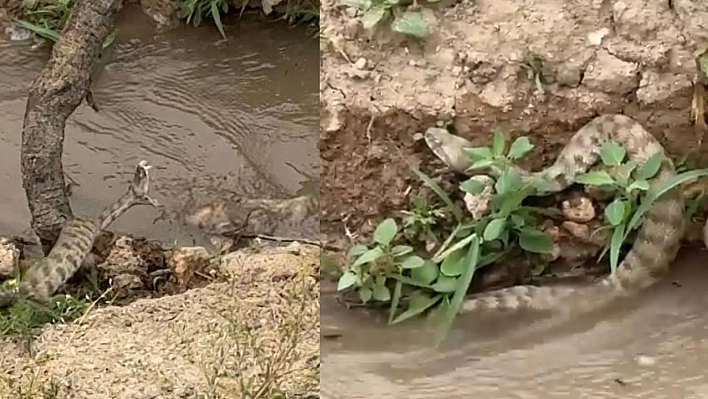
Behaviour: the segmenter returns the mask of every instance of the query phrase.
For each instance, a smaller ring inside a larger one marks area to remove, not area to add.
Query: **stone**
[[[579,197],[562,201],[562,212],[565,219],[570,221],[582,223],[587,222],[595,218],[596,214],[592,200],[586,197]]]

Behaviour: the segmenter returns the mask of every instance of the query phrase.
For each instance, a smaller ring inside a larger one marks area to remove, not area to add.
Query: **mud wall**
[[[365,232],[371,228],[366,222],[404,206],[409,185],[417,185],[407,164],[418,165],[433,159],[423,144],[414,142],[413,136],[438,120],[452,121],[459,134],[479,144],[488,142],[492,128],[499,126],[513,135],[528,135],[536,146],[530,167],[538,167],[554,158],[572,133],[595,116],[605,113],[624,113],[638,120],[663,143],[670,154],[679,155],[698,151],[704,132],[694,126],[690,113],[697,71],[695,59],[708,48],[708,2],[696,0],[650,1],[485,0],[438,5],[437,10],[423,9],[432,34],[425,42],[402,38],[380,29],[374,36],[362,30],[355,11],[329,0],[322,5],[321,116],[321,182],[323,232],[342,233],[342,227]],[[528,74],[529,56],[541,61],[541,86]]]

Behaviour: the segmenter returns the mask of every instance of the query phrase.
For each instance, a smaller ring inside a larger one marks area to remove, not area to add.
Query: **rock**
[[[597,256],[600,250],[598,246],[581,243],[567,243],[561,246],[561,252],[559,257],[564,259],[569,266],[573,267],[583,265],[590,258]]]
[[[595,218],[596,214],[592,200],[586,197],[580,197],[562,201],[562,212],[566,220],[583,223],[591,220]]]
[[[124,274],[143,276],[147,276],[147,267],[143,265],[143,262],[133,249],[133,240],[131,237],[123,236],[115,240],[105,261],[96,266],[102,273],[105,278],[114,278],[119,275]]]
[[[571,236],[580,240],[584,242],[590,242],[590,230],[587,225],[571,221],[564,221],[561,226],[564,230],[568,232]]]
[[[212,257],[204,247],[184,247],[174,250],[168,261],[168,265],[170,269],[177,278],[180,289],[184,290],[188,288],[189,283],[196,271],[202,271],[208,268]]]
[[[639,65],[636,63],[623,61],[604,50],[599,50],[596,54],[595,60],[591,62],[586,69],[582,83],[589,88],[611,94],[626,94],[637,88],[639,84]]]
[[[129,292],[139,290],[144,288],[143,281],[137,276],[129,274],[120,274],[112,277],[112,286],[120,292]]]
[[[592,220],[587,225],[590,233],[588,242],[594,245],[599,247],[603,247],[608,244],[611,235],[611,231],[602,221],[598,220]]]
[[[540,254],[540,258],[547,262],[552,262],[556,260],[560,257],[561,253],[561,249],[560,242],[561,238],[560,229],[556,226],[552,224],[552,221],[548,220],[544,222],[542,227],[542,231],[550,237],[553,241],[553,248],[550,254]]]
[[[542,259],[547,262],[552,262],[558,259],[560,256],[562,252],[560,244],[558,242],[554,242],[553,247],[550,253],[546,254],[540,254],[541,259]]]
[[[355,67],[360,70],[366,70],[367,64],[367,59],[362,57],[358,59],[354,64]]]
[[[0,276],[5,277],[11,277],[17,268],[19,263],[20,250],[12,241],[4,237],[0,237]]]
[[[488,214],[490,210],[490,205],[489,203],[493,195],[493,185],[494,181],[491,177],[484,175],[475,175],[470,178],[485,185],[484,190],[478,194],[474,194],[466,193],[463,199],[466,208],[475,220],[479,219]]]
[[[33,36],[32,32],[26,29],[16,25],[6,28],[5,32],[9,37],[11,41],[27,41],[31,40]]]

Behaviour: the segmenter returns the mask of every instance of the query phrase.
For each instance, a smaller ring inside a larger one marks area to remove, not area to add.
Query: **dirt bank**
[[[400,38],[384,30],[370,38],[352,15],[354,11],[329,0],[322,5],[321,96],[321,118],[320,141],[321,159],[322,231],[341,238],[345,227],[353,233],[367,233],[381,216],[406,206],[409,185],[418,186],[407,164],[427,164],[434,158],[423,144],[414,141],[412,136],[440,120],[451,120],[459,134],[477,143],[488,143],[494,127],[529,136],[535,146],[531,167],[538,167],[554,158],[572,133],[593,117],[603,113],[624,113],[638,120],[663,143],[671,155],[681,155],[696,149],[703,133],[692,124],[690,112],[696,68],[694,59],[708,47],[708,3],[686,0],[652,2],[639,0],[586,2],[554,0],[461,2],[455,5],[439,3],[434,10],[424,9],[432,34],[425,42]],[[528,76],[526,64],[531,55],[542,61],[542,89]]]
[[[73,323],[48,326],[32,345],[33,357],[21,345],[10,342],[0,343],[0,398],[25,398],[29,397],[130,399],[151,398],[230,398],[283,396],[297,398],[317,397],[319,383],[319,252],[316,247],[294,244],[284,248],[272,248],[259,254],[241,252],[225,255],[220,262],[220,270],[230,276],[227,282],[217,282],[178,295],[139,300],[125,307],[112,306],[95,309]]]

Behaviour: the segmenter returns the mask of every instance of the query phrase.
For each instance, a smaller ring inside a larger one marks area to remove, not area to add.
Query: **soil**
[[[92,310],[75,322],[47,326],[31,345],[29,353],[21,344],[8,340],[0,344],[0,398],[24,398],[29,397],[130,399],[153,398],[218,398],[271,397],[283,392],[288,397],[306,398],[319,396],[319,250],[315,247],[293,244],[286,247],[272,248],[255,253],[238,252],[222,256],[219,270],[229,276],[226,282],[217,282],[176,295],[152,299],[140,299],[126,306],[110,306]],[[272,384],[258,396],[254,396],[262,384],[269,380]]]
[[[535,146],[526,166],[536,168],[549,164],[574,132],[598,114],[623,113],[636,119],[661,141],[671,156],[689,155],[701,166],[707,163],[695,155],[701,152],[704,131],[690,117],[696,72],[695,58],[708,48],[708,3],[688,0],[657,2],[638,0],[610,0],[589,2],[558,0],[481,0],[454,4],[442,2],[422,9],[432,34],[425,40],[407,39],[382,26],[373,34],[363,30],[354,10],[332,0],[322,3],[321,28],[322,32],[320,97],[321,107],[320,143],[321,159],[321,231],[330,241],[343,243],[347,236],[368,235],[380,219],[408,206],[409,196],[420,185],[410,170],[409,164],[427,170],[438,164],[429,150],[413,137],[438,121],[451,122],[459,134],[477,144],[488,144],[493,128],[500,127],[513,138],[527,134]],[[532,56],[541,61],[542,91],[528,75],[524,63]]]

